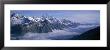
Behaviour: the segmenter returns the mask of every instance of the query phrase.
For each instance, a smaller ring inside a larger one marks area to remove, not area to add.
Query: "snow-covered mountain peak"
[[[23,16],[23,15],[19,15],[19,14],[16,15],[16,14],[14,14],[15,15],[14,17],[11,17],[11,23],[12,25],[17,25],[18,24],[21,25],[21,26],[26,27],[26,30],[28,30],[28,29],[32,29],[33,31],[35,31],[35,32],[39,32],[39,31],[36,31],[36,30],[38,30],[38,29],[42,29],[42,31],[40,31],[40,32],[51,32],[52,30],[56,29],[56,30],[62,29],[67,27],[72,27],[72,26],[75,26],[76,27],[76,24],[74,24],[74,23],[66,19],[58,19],[59,18],[51,17],[51,18],[48,18],[48,17],[31,17],[31,16]],[[24,29],[24,28],[23,28]],[[33,29],[32,29],[33,28]],[[34,29],[34,30],[33,29]]]

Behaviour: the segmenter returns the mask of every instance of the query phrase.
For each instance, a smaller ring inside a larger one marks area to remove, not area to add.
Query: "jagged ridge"
[[[28,17],[21,15],[13,13],[12,15],[11,13],[11,33],[23,33],[32,32],[37,33],[35,32],[40,33],[44,33],[53,32],[51,31],[55,29],[58,30],[62,30],[63,28],[74,27],[78,26],[80,24],[78,23],[74,23],[68,20],[64,19],[60,19],[60,20],[56,18],[52,17],[51,18],[45,17],[35,17],[37,18],[32,17]]]

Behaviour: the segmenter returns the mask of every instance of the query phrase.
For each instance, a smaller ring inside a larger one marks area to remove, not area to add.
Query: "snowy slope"
[[[92,24],[89,25],[85,24],[81,25],[80,23],[76,23],[66,19],[58,19],[53,17],[49,18],[43,17],[28,17],[21,15],[17,14],[13,14],[11,17],[11,28],[12,26],[11,31],[12,29],[11,33],[11,37],[12,35],[11,39],[15,39],[28,40],[67,40],[72,38],[77,35],[81,35],[82,33],[92,29],[100,25]],[[18,35],[18,34],[22,34],[23,35]]]
[[[61,19],[61,20],[57,19],[57,18],[51,17],[51,18],[46,18],[46,17],[36,17],[36,18],[33,18],[33,17],[25,17],[25,16],[17,14],[17,15],[15,14],[15,15],[13,15],[13,17],[11,17],[11,24],[12,24],[12,27],[15,27],[13,25],[19,25],[24,28],[22,30],[27,31],[28,28],[28,30],[31,29],[30,31],[33,32],[33,31],[39,33],[39,30],[41,33],[52,32],[52,30],[61,30],[67,27],[76,27],[77,25],[77,24],[65,19]],[[25,27],[26,29],[24,29]],[[33,29],[30,28],[33,28]],[[34,30],[33,30],[34,29]],[[41,29],[41,30],[40,30]]]

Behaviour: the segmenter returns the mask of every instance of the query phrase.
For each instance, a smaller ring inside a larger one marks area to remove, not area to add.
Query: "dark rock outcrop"
[[[76,40],[100,40],[100,27],[98,27],[93,29],[92,29],[81,34],[82,35],[75,36],[71,39]]]

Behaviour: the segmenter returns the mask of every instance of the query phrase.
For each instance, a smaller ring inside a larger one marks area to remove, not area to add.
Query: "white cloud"
[[[76,33],[76,32],[68,32],[63,30],[55,30],[53,32],[50,32],[50,33],[26,33],[25,35],[20,37],[22,39],[25,39],[26,40],[27,39],[27,40],[31,40],[34,39],[35,40],[36,39],[36,40],[49,40],[49,39],[53,39],[53,38],[60,39],[61,38],[61,39],[68,39],[68,38],[72,38],[74,35],[79,35],[80,33]],[[69,36],[67,37],[67,36]],[[64,37],[63,37],[64,36]],[[66,36],[66,37],[65,37]],[[60,38],[59,37],[60,37]]]

